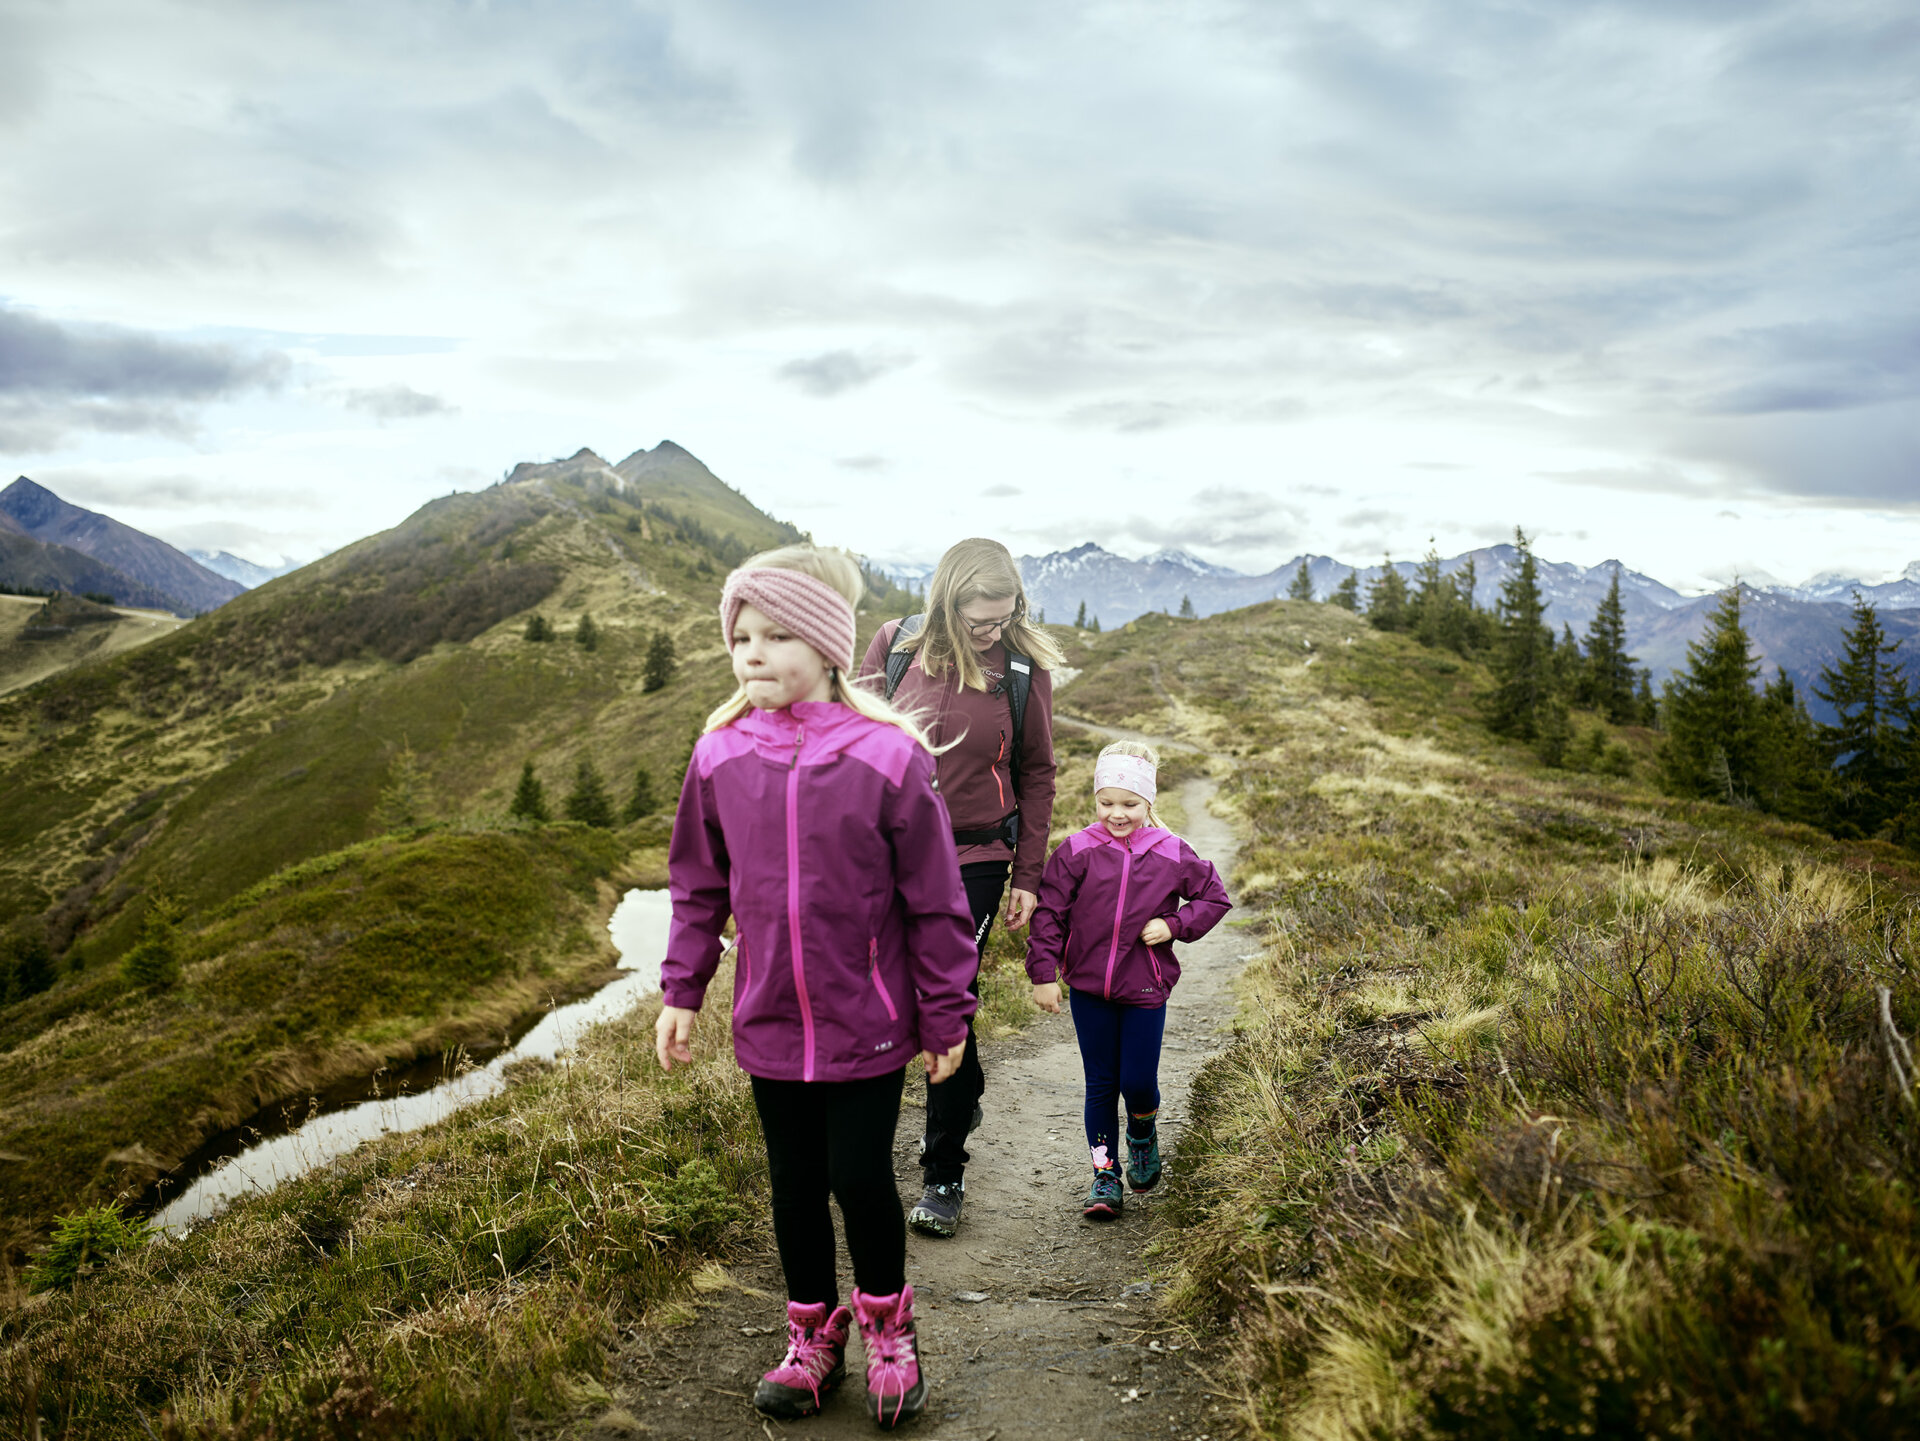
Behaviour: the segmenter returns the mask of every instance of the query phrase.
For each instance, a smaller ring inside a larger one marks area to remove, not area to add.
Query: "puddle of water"
[[[177,1231],[210,1215],[240,1196],[264,1191],[339,1157],[377,1135],[418,1130],[505,1089],[505,1069],[528,1058],[552,1061],[571,1048],[587,1028],[625,1014],[642,999],[657,992],[671,916],[671,902],[665,890],[629,890],[612,915],[608,928],[619,954],[621,975],[587,998],[549,1012],[507,1048],[496,1051],[483,1066],[433,1084],[445,1071],[444,1062],[430,1059],[387,1078],[386,1087],[395,1093],[373,1100],[350,1099],[331,1108],[323,1095],[318,1112],[292,1131],[243,1146],[245,1128],[214,1139],[183,1164],[176,1176],[190,1175],[199,1166],[212,1166],[153,1216],[158,1225]],[[349,1082],[346,1089],[363,1092],[366,1082]],[[431,1088],[409,1092],[399,1088],[415,1083]]]

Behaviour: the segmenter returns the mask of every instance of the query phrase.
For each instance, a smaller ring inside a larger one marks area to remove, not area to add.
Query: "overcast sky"
[[[1168,543],[1251,570],[1307,549],[1361,562],[1490,542],[1524,524],[1553,559],[1625,562],[1689,589],[1739,570],[1797,580],[1822,569],[1879,578],[1920,557],[1920,15],[1909,1],[1357,4],[474,4],[0,0],[0,464],[178,543],[303,558],[394,523],[423,501],[589,445],[611,460],[670,436],[767,509],[835,542],[890,559],[932,558],[954,537],[989,532],[1028,552],[1094,541],[1135,555]]]

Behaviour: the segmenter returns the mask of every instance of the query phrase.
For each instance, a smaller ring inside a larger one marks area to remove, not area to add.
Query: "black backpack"
[[[1031,687],[1031,660],[1008,647],[1007,652],[1009,672],[1005,687],[1011,714],[1011,744],[1009,752],[1009,770],[1014,793],[1018,797],[1022,767],[1024,720]],[[895,648],[901,640],[917,633],[924,622],[924,613],[903,618],[893,638],[885,660],[886,698],[891,700],[911,665],[913,653]],[[956,840],[963,844],[982,844],[1001,839],[1016,844],[1019,818],[1017,810],[991,831],[955,832]]]

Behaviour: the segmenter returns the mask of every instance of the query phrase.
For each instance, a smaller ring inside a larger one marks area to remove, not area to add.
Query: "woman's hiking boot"
[[[1163,1168],[1158,1146],[1156,1125],[1145,1138],[1137,1138],[1129,1134],[1127,1138],[1128,1159],[1126,1173],[1127,1184],[1137,1193],[1152,1190],[1161,1180]]]
[[[964,1182],[953,1182],[927,1185],[921,1198],[908,1213],[907,1222],[915,1231],[932,1236],[949,1238],[955,1235],[961,1216],[964,1200]]]
[[[928,1386],[918,1357],[912,1287],[908,1285],[895,1295],[875,1297],[855,1289],[852,1296],[853,1315],[861,1333],[867,1357],[868,1412],[883,1429],[890,1429],[918,1415],[925,1406]]]
[[[1124,1193],[1118,1172],[1113,1169],[1096,1169],[1089,1193],[1083,1203],[1083,1216],[1097,1219],[1110,1219],[1121,1215],[1124,1205]]]
[[[794,1419],[812,1415],[820,1409],[823,1395],[845,1378],[845,1351],[853,1315],[846,1306],[830,1307],[825,1303],[804,1304],[788,1302],[789,1347],[781,1363],[763,1376],[755,1391],[754,1404],[758,1410],[777,1418]]]

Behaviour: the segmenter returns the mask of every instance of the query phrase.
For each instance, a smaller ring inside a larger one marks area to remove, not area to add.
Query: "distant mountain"
[[[263,566],[227,551],[211,552],[201,549],[189,549],[184,553],[199,564],[247,589],[252,589],[270,580],[298,568],[302,562],[286,560],[274,567]]]
[[[1920,607],[1920,561],[1910,562],[1899,577],[1884,583],[1870,584],[1856,577],[1837,572],[1823,572],[1796,586],[1777,582],[1767,583],[1753,577],[1745,578],[1756,590],[1803,601],[1836,601],[1850,606],[1854,592],[1883,611]]]
[[[33,539],[4,513],[0,511],[0,585],[17,592],[65,591],[74,594],[107,594],[125,606],[178,612],[182,604],[173,597],[77,550]]]
[[[68,502],[22,475],[0,493],[0,508],[32,539],[83,553],[168,598],[165,607],[188,614],[210,611],[244,592],[245,587],[212,571],[165,542],[107,516]]]

